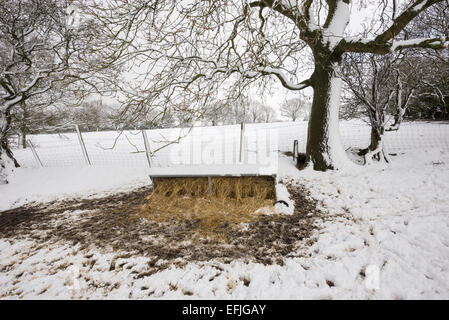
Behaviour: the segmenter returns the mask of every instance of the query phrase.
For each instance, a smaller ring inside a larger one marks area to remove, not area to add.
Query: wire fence
[[[87,165],[110,166],[159,166],[163,167],[184,164],[235,163],[239,162],[250,163],[258,162],[272,151],[292,151],[294,140],[298,140],[298,152],[305,152],[307,135],[307,122],[281,122],[275,123],[246,124],[243,129],[240,125],[145,130],[123,131],[80,132],[79,134],[75,131],[69,133],[28,135],[28,148],[14,147],[13,152],[22,167],[57,167]],[[412,122],[402,124],[399,131],[387,132],[385,138],[385,145],[388,152],[399,153],[414,150],[434,148],[449,150],[449,123],[437,122]],[[366,147],[370,140],[370,127],[362,122],[341,121],[340,126],[340,133],[344,147]],[[148,139],[146,146],[144,138],[145,133]]]

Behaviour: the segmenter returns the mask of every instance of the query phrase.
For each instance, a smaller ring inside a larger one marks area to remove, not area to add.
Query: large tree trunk
[[[29,120],[29,113],[27,109],[26,101],[22,101],[20,104],[21,106],[23,115],[22,116],[22,122],[20,126],[21,136],[21,141],[22,147],[24,150],[27,146],[26,141],[26,137],[28,132],[28,128],[26,124]]]
[[[11,117],[8,111],[2,111],[0,114],[0,184],[8,183],[7,176],[11,170],[15,167],[19,167],[18,163],[14,157],[12,152],[10,149],[7,134],[10,127],[11,121]]]
[[[21,141],[22,147],[24,150],[27,146],[26,142],[26,138],[28,131],[27,127],[25,126],[21,126],[20,130],[21,132]]]
[[[14,157],[10,158],[8,155],[8,150],[3,149],[3,146],[0,146],[0,185],[8,183],[8,179],[7,178],[16,165],[18,166],[17,162],[14,158]]]
[[[313,163],[313,169],[323,171],[330,169],[340,169],[351,164],[343,148],[340,137],[339,126],[339,113],[341,89],[341,80],[337,73],[339,68],[340,57],[330,57],[330,55],[319,52],[315,57],[315,70],[312,76],[312,86],[314,91],[313,100],[308,126],[308,132],[306,154],[308,163]]]
[[[369,151],[373,151],[379,148],[379,145],[381,141],[382,137],[384,133],[384,128],[377,129],[373,127],[371,129],[371,135],[370,144],[368,148]]]

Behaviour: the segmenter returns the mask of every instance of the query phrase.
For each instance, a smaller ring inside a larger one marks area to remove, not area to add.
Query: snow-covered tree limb
[[[449,37],[423,38],[403,40],[394,41],[394,39],[414,18],[434,4],[441,2],[446,0],[415,0],[398,16],[394,18],[390,27],[373,39],[351,38],[342,39],[338,47],[344,52],[361,52],[379,54],[386,54],[396,50],[411,48],[421,48],[444,49],[449,47]]]
[[[28,104],[28,108],[31,108],[31,100],[37,106],[48,100],[45,96],[58,86],[70,79],[76,79],[74,72],[75,68],[69,70],[69,64],[75,66],[84,50],[89,38],[85,36],[82,40],[77,35],[77,29],[72,25],[67,24],[69,2],[73,4],[74,0],[23,0],[19,1],[11,0],[2,0],[0,4],[0,154],[1,170],[5,170],[5,163],[14,162],[15,166],[19,165],[13,156],[8,143],[8,137],[13,119],[12,114],[18,106]],[[87,35],[88,31],[84,28],[83,36]],[[12,161],[5,161],[6,157]]]

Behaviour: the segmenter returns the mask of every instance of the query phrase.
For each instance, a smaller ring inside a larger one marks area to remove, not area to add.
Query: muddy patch
[[[285,257],[301,256],[305,251],[315,240],[313,234],[324,217],[316,202],[310,198],[305,187],[289,184],[288,188],[295,202],[295,211],[293,215],[263,215],[258,219],[238,228],[224,229],[224,238],[218,242],[207,239],[194,239],[196,220],[185,221],[173,220],[162,223],[149,220],[132,218],[152,189],[146,187],[97,199],[75,199],[39,204],[33,204],[0,212],[0,238],[31,239],[43,245],[63,241],[87,250],[92,247],[114,251],[123,256],[136,255],[150,257],[151,273],[173,264],[182,265],[189,262],[214,260],[226,263],[236,259],[240,259],[268,264],[278,263],[282,265]],[[117,266],[111,263],[112,270]]]

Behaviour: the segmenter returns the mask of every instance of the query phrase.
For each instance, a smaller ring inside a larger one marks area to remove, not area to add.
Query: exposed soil
[[[296,209],[294,215],[263,215],[257,220],[249,223],[243,228],[224,228],[224,239],[220,241],[213,241],[206,239],[192,240],[196,221],[184,221],[174,220],[163,223],[159,223],[145,219],[131,218],[152,189],[146,187],[97,199],[75,199],[28,205],[6,211],[0,212],[0,238],[13,238],[32,239],[41,244],[54,243],[61,241],[80,245],[82,250],[94,247],[115,251],[123,256],[141,255],[151,257],[154,263],[162,258],[164,263],[158,263],[157,269],[162,269],[173,263],[180,265],[189,262],[215,260],[227,263],[238,258],[268,264],[283,264],[283,258],[290,256],[300,256],[305,248],[315,241],[313,233],[324,216],[317,207],[317,203],[308,196],[308,192],[301,186],[287,185],[294,200]],[[155,266],[151,272],[157,271]],[[110,267],[114,269],[114,262]]]

